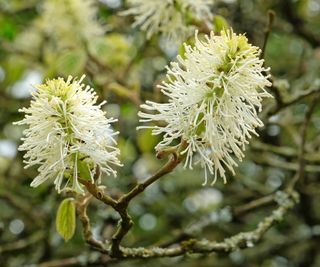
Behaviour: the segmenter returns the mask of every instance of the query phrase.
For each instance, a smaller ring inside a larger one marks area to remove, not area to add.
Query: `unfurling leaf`
[[[60,235],[66,241],[70,240],[73,236],[75,232],[76,222],[76,217],[75,206],[73,198],[69,198],[62,201],[58,209],[57,215],[56,218],[56,227],[57,231]]]

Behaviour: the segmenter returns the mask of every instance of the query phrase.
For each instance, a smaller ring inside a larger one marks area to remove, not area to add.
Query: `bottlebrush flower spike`
[[[107,119],[101,108],[105,101],[96,106],[97,96],[93,89],[81,83],[84,78],[84,76],[79,80],[73,79],[70,75],[66,81],[62,78],[49,80],[44,84],[36,86],[37,91],[33,93],[33,99],[29,108],[23,108],[19,111],[26,114],[24,119],[15,123],[19,125],[27,125],[28,127],[24,132],[23,143],[18,150],[27,151],[23,158],[25,158],[26,168],[35,165],[41,165],[38,169],[39,173],[37,177],[32,181],[31,186],[35,187],[48,180],[54,179],[54,183],[58,192],[66,188],[80,193],[84,192],[82,187],[78,180],[79,176],[83,179],[91,179],[92,183],[97,166],[104,173],[116,175],[113,165],[121,165],[118,159],[119,149],[115,147],[116,143],[114,136],[118,134],[112,130],[110,123],[117,121],[113,119]]]
[[[44,0],[42,6],[42,11],[40,21],[38,21],[39,26],[47,35],[49,37],[53,39],[58,47],[67,48],[81,45],[95,38],[103,35],[106,30],[99,22],[97,18],[98,14],[97,1],[91,0]]]
[[[194,33],[195,27],[189,23],[191,18],[194,20],[201,21],[208,25],[209,25],[212,18],[210,7],[213,1],[209,0],[147,0],[149,1],[141,0],[130,0],[128,1],[130,8],[122,13],[122,15],[134,15],[135,21],[132,27],[140,26],[143,31],[146,31],[148,40],[155,34],[160,33],[169,40],[175,43],[180,44]]]
[[[263,126],[262,122],[258,117],[257,110],[261,111],[261,102],[263,98],[272,96],[264,88],[271,85],[266,73],[269,70],[263,67],[263,59],[259,59],[260,49],[250,44],[244,35],[237,35],[231,30],[224,30],[219,37],[212,32],[210,36],[205,36],[205,40],[200,40],[196,34],[194,47],[185,44],[185,56],[178,56],[177,62],[172,62],[167,73],[168,82],[163,82],[160,86],[162,93],[170,99],[167,103],[156,103],[148,100],[142,107],[146,112],[139,112],[140,122],[147,122],[158,121],[165,122],[164,126],[145,125],[139,128],[152,128],[154,135],[163,134],[163,140],[157,145],[156,150],[162,150],[173,144],[176,140],[183,139],[188,143],[187,148],[181,153],[186,153],[185,166],[191,167],[198,162],[205,170],[205,183],[207,183],[207,171],[214,176],[213,183],[219,175],[226,183],[225,168],[229,169],[234,174],[235,158],[241,161],[244,156],[245,145],[252,134],[257,135],[255,128]]]

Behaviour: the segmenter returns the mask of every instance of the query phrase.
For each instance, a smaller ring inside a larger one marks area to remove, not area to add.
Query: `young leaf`
[[[73,236],[75,232],[76,222],[76,217],[75,206],[73,198],[67,198],[69,199],[64,199],[59,206],[56,218],[56,227],[57,231],[60,235],[66,241],[70,240]]]
[[[144,130],[140,132],[140,133],[137,137],[137,143],[140,150],[145,153],[153,151],[155,147],[159,140],[160,139],[156,136],[152,135],[151,130],[152,129],[144,129]]]
[[[77,161],[79,174],[82,179],[91,180],[91,176],[89,167],[87,163],[79,159]]]
[[[56,58],[57,70],[59,74],[68,73],[72,75],[77,75],[81,74],[85,66],[87,60],[87,56],[85,52],[84,51],[80,49],[75,49],[77,50],[73,50],[67,51]]]
[[[218,32],[219,32],[226,29],[230,28],[229,24],[225,18],[221,16],[217,15],[215,16],[214,17],[213,22],[215,27],[215,31]]]

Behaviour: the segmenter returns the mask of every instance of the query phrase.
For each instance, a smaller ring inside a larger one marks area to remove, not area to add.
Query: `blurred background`
[[[169,43],[160,36],[155,36],[148,40],[139,28],[132,28],[133,17],[119,15],[126,7],[126,2],[119,0],[94,0],[95,7],[82,5],[81,1],[61,0],[0,0],[0,267],[34,266],[103,266],[103,256],[89,248],[83,240],[80,222],[77,226],[76,235],[66,244],[55,231],[55,216],[58,205],[65,196],[57,194],[51,182],[34,189],[28,186],[37,173],[36,169],[24,169],[22,161],[23,154],[17,151],[23,129],[11,124],[23,118],[18,109],[29,105],[32,85],[41,83],[48,78],[86,75],[85,82],[96,89],[100,102],[105,99],[109,102],[104,107],[108,116],[118,118],[115,128],[121,133],[118,142],[124,167],[120,169],[118,178],[104,177],[103,181],[111,195],[117,196],[121,192],[127,192],[136,182],[145,179],[164,163],[155,157],[154,145],[159,141],[159,137],[152,136],[148,130],[137,131],[139,105],[147,99],[163,101],[157,85],[165,78],[165,67],[181,51],[181,47]],[[236,33],[245,33],[252,44],[262,47],[268,22],[267,10],[272,9],[276,14],[274,24],[269,36],[265,53],[266,66],[270,67],[274,84],[271,91],[288,102],[297,97],[293,104],[275,111],[275,100],[265,101],[265,111],[261,116],[266,126],[260,130],[260,138],[253,138],[247,147],[245,160],[239,164],[235,177],[228,173],[228,185],[219,180],[214,186],[203,186],[203,171],[199,169],[185,170],[181,167],[154,184],[132,202],[129,210],[135,224],[123,243],[130,246],[166,245],[173,241],[193,237],[220,241],[233,234],[254,229],[259,222],[275,208],[276,203],[270,202],[256,209],[244,209],[246,203],[282,189],[289,183],[298,167],[297,161],[301,127],[306,109],[320,88],[320,0],[218,0],[212,1],[213,27],[216,31],[230,24]],[[207,256],[192,255],[183,257],[112,262],[110,266],[191,266],[300,267],[320,267],[320,106],[318,105],[309,125],[305,149],[306,171],[304,182],[297,187],[301,195],[301,202],[285,219],[282,223],[272,228],[255,247],[226,254],[214,254]],[[93,200],[88,210],[96,237],[110,238],[118,219],[113,210]],[[71,8],[66,8],[69,2],[79,3]],[[91,20],[92,16],[97,16],[97,20]]]

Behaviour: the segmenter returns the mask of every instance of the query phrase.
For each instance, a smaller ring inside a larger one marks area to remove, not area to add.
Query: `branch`
[[[310,171],[304,163],[304,147],[306,140],[306,131],[317,102],[315,99],[310,108],[306,114],[305,120],[301,132],[301,145],[298,159],[300,164],[289,167],[298,171],[292,182],[287,188],[286,193],[283,192],[279,194],[270,195],[253,201],[235,210],[235,213],[240,214],[247,211],[267,204],[276,199],[279,205],[277,209],[272,212],[272,214],[259,223],[256,229],[252,231],[237,234],[220,242],[190,239],[176,244],[174,246],[166,248],[161,247],[141,248],[129,248],[120,246],[121,241],[131,228],[133,224],[132,220],[127,210],[129,204],[132,199],[141,193],[150,185],[166,174],[172,171],[183,159],[181,152],[186,145],[183,141],[176,153],[173,152],[171,157],[165,165],[157,172],[142,183],[138,184],[130,191],[117,200],[113,199],[101,192],[97,186],[89,182],[84,184],[92,195],[106,204],[112,206],[119,214],[121,218],[118,229],[112,237],[111,243],[108,248],[104,248],[103,243],[92,242],[92,234],[89,225],[88,217],[82,214],[82,222],[84,226],[84,232],[87,242],[104,254],[109,255],[114,258],[143,258],[166,257],[172,257],[182,255],[189,253],[198,253],[205,254],[213,252],[230,252],[236,249],[250,247],[261,239],[265,232],[269,229],[276,223],[282,220],[284,216],[298,201],[298,196],[293,189],[297,180],[302,178],[305,168]],[[289,164],[285,163],[288,168]]]
[[[270,144],[264,143],[257,141],[255,141],[251,143],[250,147],[258,151],[265,151],[269,152],[285,157],[290,158],[294,158],[298,156],[299,151],[296,149],[291,147],[283,146],[277,146]],[[313,162],[319,162],[320,160],[320,154],[317,152],[312,151],[308,153],[304,153],[304,158],[306,161]]]
[[[156,247],[144,248],[128,248],[119,246],[119,250],[120,254],[114,255],[111,247],[100,252],[104,254],[119,258],[145,258],[168,257],[173,257],[188,254],[207,254],[213,252],[220,252],[229,253],[235,250],[251,247],[260,240],[267,231],[275,224],[283,220],[284,216],[299,200],[298,194],[293,190],[286,192],[279,191],[273,195],[273,199],[279,204],[278,208],[272,212],[272,214],[264,218],[257,226],[254,230],[247,232],[240,233],[225,239],[221,242],[210,241],[206,240],[198,240],[192,239],[178,243],[169,248]]]
[[[153,175],[146,180],[145,182],[138,184],[129,192],[123,196],[119,199],[119,203],[124,203],[124,204],[129,202],[136,196],[141,193],[150,185],[156,181],[163,176],[169,173],[183,160],[184,156],[185,155],[181,155],[181,151],[185,148],[186,144],[183,140],[178,150],[172,153],[172,156],[164,166]]]
[[[13,207],[19,210],[24,217],[31,225],[35,225],[39,227],[43,227],[44,223],[42,215],[44,215],[40,212],[38,210],[36,214],[33,208],[26,199],[21,197],[17,196],[17,194],[12,194],[12,192],[3,190],[1,188],[0,193],[0,199],[3,199],[7,202]],[[38,218],[35,221],[34,218]],[[29,215],[33,214],[32,215],[32,216]]]
[[[79,266],[82,262],[83,261],[81,257],[71,257],[69,258],[61,259],[45,262],[39,264],[38,267],[66,267],[75,266]]]
[[[12,253],[12,252],[20,250],[25,249],[25,248],[37,243],[45,237],[45,232],[41,231],[39,231],[28,237],[24,239],[18,240],[18,241],[6,244],[4,244],[1,246],[0,247],[0,255],[6,253]]]
[[[118,212],[121,217],[121,220],[118,228],[116,232],[112,237],[111,252],[111,257],[123,257],[123,253],[120,249],[120,244],[123,238],[128,232],[132,226],[133,222],[127,210],[129,204],[132,199],[144,191],[147,187],[155,182],[160,178],[165,175],[169,173],[181,162],[184,157],[181,153],[185,148],[187,144],[186,142],[182,140],[177,150],[173,152],[171,157],[165,165],[157,172],[142,183],[136,185],[131,191],[124,195],[118,200],[118,204],[115,208]]]
[[[173,257],[188,254],[207,254],[213,252],[231,252],[235,250],[251,247],[262,238],[263,235],[274,225],[282,220],[284,216],[298,201],[298,194],[292,191],[290,194],[282,192],[277,196],[277,200],[279,207],[273,211],[271,215],[266,217],[263,221],[260,222],[255,230],[237,234],[231,237],[225,239],[221,242],[210,241],[206,240],[199,240],[191,239],[180,243],[173,247],[169,248],[154,247],[148,248],[131,248],[119,247],[122,253],[122,257],[127,258],[144,258],[167,257]]]
[[[131,90],[128,88],[116,82],[111,82],[113,83],[107,84],[103,87],[114,92],[117,96],[129,99],[131,101],[137,106],[139,107],[142,103],[142,102],[139,95],[139,91],[132,89]]]
[[[233,214],[237,216],[242,214],[250,210],[252,210],[265,205],[272,203],[274,200],[274,194],[271,194],[251,201],[251,202],[245,204],[234,208],[233,213]]]
[[[207,214],[201,218],[196,222],[186,227],[186,229],[179,232],[175,237],[168,241],[162,242],[159,246],[163,248],[168,247],[176,243],[189,239],[193,237],[203,230],[206,227],[213,224],[216,221],[213,221],[210,215],[210,213],[208,214]],[[240,216],[244,213],[249,211],[269,204],[274,202],[275,198],[275,194],[271,194],[266,196],[253,200],[250,202],[240,206],[236,207],[232,210],[232,215],[235,216]]]
[[[84,185],[89,192],[97,199],[104,203],[105,204],[114,208],[116,208],[117,204],[118,204],[116,200],[115,200],[111,197],[105,194],[104,190],[100,187],[90,181],[79,179],[80,183]]]
[[[115,200],[109,196],[104,193],[97,185],[93,184],[89,181],[81,180],[80,181],[95,198],[112,207],[117,211],[121,218],[119,222],[118,229],[112,237],[110,255],[114,257],[120,258],[123,257],[122,252],[120,249],[120,244],[125,235],[126,235],[132,226],[133,222],[127,210],[129,204],[132,199],[141,193],[149,186],[163,176],[169,173],[182,161],[185,156],[180,153],[186,148],[187,144],[183,139],[178,147],[178,148],[172,151],[172,156],[164,166],[153,175],[146,180],[142,183],[138,184],[130,191],[126,194],[119,198],[119,200]],[[83,221],[85,232],[87,242],[91,240],[92,235],[85,231],[88,231],[88,225],[87,218],[83,215],[83,211],[79,210],[82,211]],[[105,252],[104,245],[97,247]],[[96,246],[93,247],[97,248]]]
[[[253,157],[252,160],[256,163],[282,169],[292,171],[298,171],[299,169],[299,162],[289,162],[284,160],[279,157],[276,157],[271,153],[266,152],[258,157]],[[305,166],[305,170],[306,172],[315,173],[320,173],[320,166],[315,164],[313,165],[309,164]]]
[[[265,30],[265,36],[263,45],[262,50],[260,57],[263,59],[265,56],[266,47],[267,45],[270,33],[271,32],[275,17],[276,14],[275,13],[273,10],[268,10],[268,14],[267,12],[268,18],[268,23]]]
[[[80,255],[80,256],[61,259],[54,260],[40,263],[40,264],[36,266],[41,267],[69,267],[90,266],[110,266],[108,265],[110,262],[114,262],[117,260],[112,259],[109,257],[105,255],[103,255],[97,259],[93,256],[88,255],[87,259],[84,259],[83,255]],[[93,258],[95,260],[90,260]]]
[[[84,197],[80,200],[76,201],[75,205],[76,204],[78,215],[83,227],[83,234],[85,239],[87,243],[88,244],[97,250],[101,252],[105,252],[104,244],[100,241],[95,239],[92,234],[90,220],[87,214],[87,207],[91,198],[91,195],[88,196]]]
[[[306,112],[304,122],[301,128],[301,143],[299,147],[298,161],[299,163],[298,171],[294,178],[289,186],[290,191],[291,189],[292,191],[296,184],[299,180],[303,179],[306,170],[305,155],[305,147],[307,135],[307,130],[311,120],[311,118],[314,112],[319,100],[319,96],[314,99]]]
[[[278,100],[278,96],[277,99],[277,105],[274,109],[269,111],[268,114],[270,116],[277,114],[280,111],[299,102],[304,99],[308,97],[316,94],[316,95],[320,93],[320,87],[316,87],[312,86],[307,90],[302,91],[299,95],[298,95],[288,100],[285,100],[280,97],[281,101]]]
[[[288,20],[292,25],[293,29],[295,33],[303,38],[311,44],[313,48],[320,46],[320,37],[315,35],[305,27],[305,24],[303,20],[298,16],[294,10],[292,5],[292,1],[288,0],[284,0],[282,3],[283,11],[284,14]]]
[[[87,49],[87,56],[88,54],[90,60],[89,63],[91,63],[95,64],[98,68],[98,69],[104,71],[102,72],[110,73],[112,77],[114,80],[114,82],[107,82],[102,86],[104,90],[105,89],[113,91],[117,96],[128,99],[133,103],[139,107],[142,102],[140,98],[139,91],[135,90],[131,90],[125,86],[124,82],[123,81],[126,77],[127,73],[130,69],[132,65],[135,62],[129,63],[129,64],[123,74],[118,75],[114,72],[113,68],[104,63],[100,60],[94,56],[90,54],[89,48],[85,48]],[[90,68],[90,64],[87,64],[86,68],[89,73],[90,73],[93,77],[96,71],[96,70]]]

